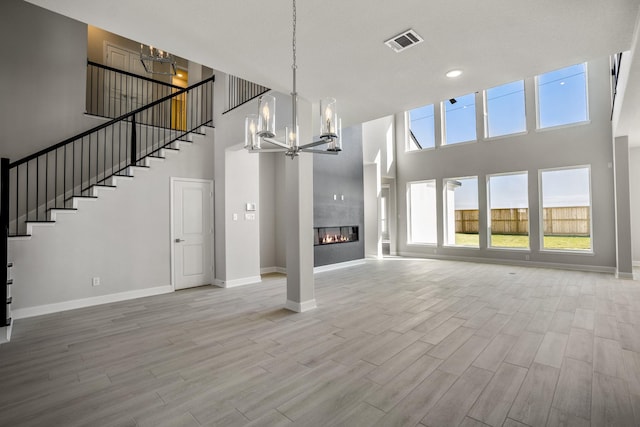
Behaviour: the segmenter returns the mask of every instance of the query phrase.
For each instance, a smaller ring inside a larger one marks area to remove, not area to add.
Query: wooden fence
[[[590,236],[590,207],[563,207],[545,208],[543,211],[544,235]],[[492,234],[519,234],[524,235],[528,234],[528,225],[529,217],[527,208],[516,208],[512,209],[491,209],[491,226]],[[479,232],[479,210],[455,210],[456,233],[465,233],[474,234]]]

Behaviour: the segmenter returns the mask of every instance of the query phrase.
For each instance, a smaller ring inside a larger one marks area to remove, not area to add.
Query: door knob
[[[177,238],[175,239],[175,243],[178,243],[183,242],[186,240]]]

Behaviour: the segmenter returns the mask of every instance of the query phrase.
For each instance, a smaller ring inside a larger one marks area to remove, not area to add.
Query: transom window
[[[473,141],[477,140],[476,127],[475,100],[475,94],[471,93],[466,95],[451,99],[444,102],[444,117],[445,129],[443,137],[443,143],[447,145],[455,144],[465,142]]]
[[[486,137],[495,137],[517,133],[526,132],[525,98],[524,80],[509,83],[486,90],[484,94],[486,114],[485,127],[485,133]]]
[[[431,148],[435,147],[434,107],[434,106],[434,104],[424,106],[408,111],[409,133],[407,140],[407,151],[411,151]]]
[[[538,128],[545,128],[588,121],[588,110],[586,76],[586,64],[582,63],[546,73],[536,77],[537,87],[538,119]]]

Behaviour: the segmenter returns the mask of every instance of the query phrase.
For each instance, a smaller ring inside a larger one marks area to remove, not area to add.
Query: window
[[[408,183],[408,208],[409,224],[408,237],[409,243],[437,244],[437,238],[436,198],[436,183],[434,179],[429,181],[415,182]]]
[[[444,138],[443,139],[445,144],[454,144],[464,142],[472,141],[476,140],[475,94],[471,93],[460,97],[454,98],[444,102],[444,108],[445,112],[444,116],[445,126]]]
[[[408,111],[409,121],[409,129],[407,151],[411,151],[435,147],[434,109],[434,105],[431,104]]]
[[[588,111],[586,77],[586,64],[582,63],[537,76],[538,128],[544,128],[588,121]]]
[[[488,185],[490,215],[489,224],[490,247],[511,248],[529,248],[528,194],[528,187],[527,172],[519,173],[495,175],[489,176]]]
[[[526,131],[525,101],[524,82],[525,81],[521,80],[485,90],[485,97],[486,119],[486,137],[494,137],[518,133]]]
[[[469,177],[465,178],[453,178],[444,180],[444,195],[445,213],[444,217],[445,227],[445,244],[461,246],[479,247],[479,238],[478,229],[479,221],[478,192],[478,182],[477,177]]]
[[[590,168],[586,166],[573,168],[549,170],[540,170],[543,228],[543,239],[542,248],[546,250],[581,250],[588,251],[592,250],[591,237],[591,208],[590,185]]]

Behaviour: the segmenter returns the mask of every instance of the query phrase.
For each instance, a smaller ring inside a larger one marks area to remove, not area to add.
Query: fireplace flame
[[[333,234],[335,235],[326,235],[321,239],[321,243],[324,244],[336,243],[341,242],[348,242],[352,240],[348,236],[337,234]]]

